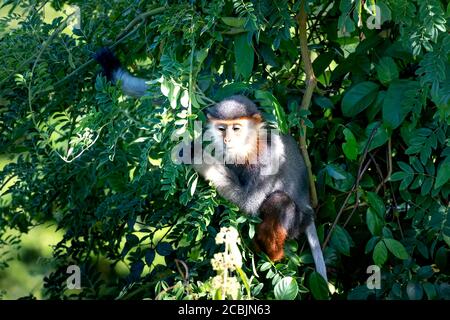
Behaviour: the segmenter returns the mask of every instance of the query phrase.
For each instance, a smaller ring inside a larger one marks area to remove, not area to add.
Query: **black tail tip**
[[[100,49],[94,54],[94,59],[102,66],[104,75],[106,76],[108,80],[113,80],[112,78],[113,72],[121,68],[121,64],[117,57],[114,54],[109,48],[105,47]]]

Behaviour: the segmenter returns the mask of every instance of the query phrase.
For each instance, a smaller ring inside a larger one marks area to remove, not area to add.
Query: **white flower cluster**
[[[230,275],[229,273],[235,270],[242,267],[242,257],[238,245],[240,241],[239,235],[236,229],[232,227],[222,227],[220,231],[215,238],[216,244],[225,244],[225,252],[216,253],[211,261],[212,268],[217,272],[217,276],[214,277],[211,282],[211,287],[213,292],[220,290],[221,296],[224,299],[227,295],[233,299],[237,299],[240,288],[239,280],[235,277]]]
[[[240,289],[240,284],[237,279],[236,277],[229,277],[225,278],[221,275],[218,275],[212,278],[211,287],[217,290],[222,290],[222,292],[226,294],[224,295],[228,295],[234,300],[238,299],[238,297]]]
[[[216,236],[215,238],[216,244],[220,244],[225,243],[225,244],[230,243],[235,244],[240,243],[240,240],[238,232],[235,228],[231,227],[222,227],[219,232]]]

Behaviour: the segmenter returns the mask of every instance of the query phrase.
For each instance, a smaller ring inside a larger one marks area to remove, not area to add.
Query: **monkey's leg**
[[[276,261],[282,259],[284,255],[284,244],[289,235],[289,231],[295,228],[296,210],[295,204],[287,194],[280,191],[276,191],[269,195],[262,204],[259,211],[263,220],[262,223],[257,226],[256,235],[256,243],[260,249],[266,253],[272,261]]]

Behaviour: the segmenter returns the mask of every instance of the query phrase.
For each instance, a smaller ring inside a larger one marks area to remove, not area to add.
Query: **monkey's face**
[[[215,144],[223,150],[226,158],[227,162],[234,162],[241,163],[249,158],[251,154],[256,152],[258,141],[258,132],[260,128],[260,124],[250,119],[235,119],[233,120],[216,120],[210,121],[210,130],[212,131]]]

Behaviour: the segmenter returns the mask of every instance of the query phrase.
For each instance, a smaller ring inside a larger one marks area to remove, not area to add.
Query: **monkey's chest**
[[[260,171],[259,167],[254,165],[243,165],[227,164],[227,167],[235,174],[239,181],[241,185],[241,186],[245,187],[254,186],[256,182],[259,175]]]

